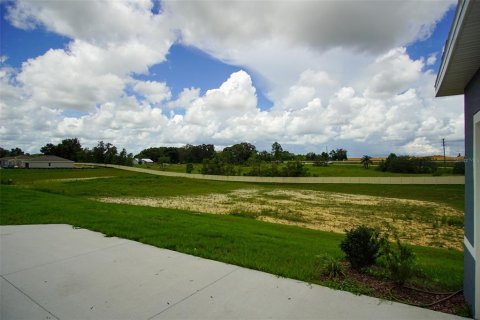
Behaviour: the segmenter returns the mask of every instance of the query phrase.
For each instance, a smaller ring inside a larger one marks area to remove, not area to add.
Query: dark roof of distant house
[[[20,159],[18,160],[24,159],[28,159],[32,157],[29,155],[20,155],[18,156],[9,156],[0,158],[0,160],[7,160]]]
[[[30,157],[28,160],[31,162],[75,162],[61,157],[60,157],[52,155],[45,155],[47,156]]]
[[[52,155],[32,156],[28,155],[19,155],[21,156],[10,157],[6,157],[0,158],[0,160],[27,160],[30,162],[75,162],[61,157],[60,157]]]

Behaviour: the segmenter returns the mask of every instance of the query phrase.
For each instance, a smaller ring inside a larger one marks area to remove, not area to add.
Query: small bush
[[[416,261],[416,257],[412,249],[401,243],[396,234],[394,234],[396,240],[395,243],[396,245],[393,249],[391,244],[387,241],[382,242],[381,255],[380,263],[385,268],[390,279],[392,279],[396,284],[402,285],[409,279],[418,272],[418,267]]]
[[[401,243],[397,233],[393,229],[393,235],[395,239],[395,245],[394,245],[388,241],[389,234],[388,233],[383,236],[381,243],[379,263],[378,264],[385,269],[386,276],[399,285],[402,285],[415,274],[419,272],[419,269],[417,265],[416,257],[411,248]]]
[[[190,174],[193,170],[194,167],[192,163],[187,163],[186,168],[186,173],[189,173]]]
[[[315,159],[313,163],[313,166],[318,167],[328,167],[328,160],[319,159]]]
[[[462,215],[462,217],[450,216],[443,216],[441,219],[441,223],[445,225],[452,226],[463,227],[464,225],[464,220]]]
[[[340,260],[339,259],[331,258],[331,256],[323,266],[322,269],[322,275],[326,276],[331,279],[334,278],[344,277],[345,275],[344,268]]]
[[[381,242],[380,236],[378,230],[362,225],[354,229],[346,231],[346,238],[341,242],[340,247],[345,254],[353,269],[359,270],[370,265],[374,264],[379,253]]]
[[[282,176],[291,177],[301,177],[308,176],[308,170],[301,161],[290,161],[292,162],[288,162],[281,172]]]
[[[455,162],[454,166],[453,167],[453,174],[465,174],[465,162],[461,161],[462,162]]]

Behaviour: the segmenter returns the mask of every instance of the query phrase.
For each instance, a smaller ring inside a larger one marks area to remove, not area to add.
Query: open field
[[[197,180],[148,175],[112,169],[84,169],[80,170],[1,170],[0,224],[65,223],[161,247],[259,270],[287,277],[326,285],[350,291],[374,295],[373,291],[360,285],[351,279],[335,282],[322,280],[319,276],[319,267],[330,257],[342,257],[339,244],[343,237],[341,230],[361,223],[382,226],[383,220],[406,229],[401,236],[411,243],[426,244],[437,247],[412,246],[426,276],[413,280],[435,290],[455,290],[462,287],[463,275],[463,255],[457,242],[462,238],[463,186],[459,185],[293,185],[261,184]],[[144,203],[133,205],[100,202],[99,199],[154,201],[163,205],[151,207]],[[179,206],[180,203],[198,206],[196,208]],[[329,226],[328,232],[314,226]],[[424,242],[420,242],[416,239],[421,236]],[[211,214],[213,210],[223,211]]]
[[[409,174],[385,172],[375,170],[376,166],[372,165],[369,169],[365,169],[361,164],[355,163],[336,163],[327,167],[322,167],[314,166],[311,164],[306,164],[305,166],[308,170],[311,176],[326,177],[409,177],[432,176],[432,174]],[[177,172],[186,173],[186,164],[168,164],[164,165],[156,164],[144,164],[142,165],[136,165],[136,167],[172,172]],[[236,170],[242,175],[248,172],[251,168],[247,166],[235,166]],[[452,175],[452,168],[441,168],[442,175]],[[202,164],[195,164],[192,173],[201,173]]]
[[[394,226],[399,232],[400,239],[412,244],[463,250],[463,212],[459,210],[432,202],[415,200],[411,200],[306,190],[290,190],[277,187],[277,189],[264,189],[258,188],[238,189],[228,193],[213,193],[205,195],[165,197],[154,198],[138,197],[111,197],[93,198],[102,202],[179,209],[202,213],[237,215],[275,223],[294,225],[319,230],[340,233],[347,229],[351,229],[363,223],[387,232],[388,225]]]

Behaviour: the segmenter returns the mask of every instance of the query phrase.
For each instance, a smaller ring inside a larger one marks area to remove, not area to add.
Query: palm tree
[[[370,156],[366,155],[364,155],[361,160],[361,162],[366,170],[367,168],[368,170],[369,165],[372,164],[372,161]]]

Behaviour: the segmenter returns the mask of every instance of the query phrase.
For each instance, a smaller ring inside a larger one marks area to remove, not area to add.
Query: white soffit
[[[436,89],[436,96],[445,96],[463,94],[464,90],[468,83],[480,67],[480,1],[476,0],[463,0],[459,1],[457,10],[443,55],[442,61],[435,85]]]

